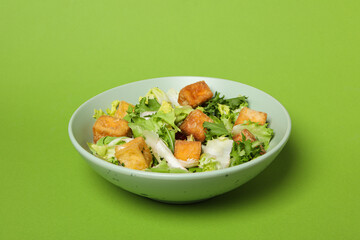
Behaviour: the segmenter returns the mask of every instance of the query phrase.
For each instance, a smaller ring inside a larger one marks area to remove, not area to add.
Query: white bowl
[[[97,173],[112,183],[126,190],[139,195],[161,201],[175,203],[185,203],[203,200],[225,193],[240,186],[254,177],[267,167],[271,163],[284,147],[289,137],[291,130],[291,121],[288,112],[277,100],[266,93],[253,87],[236,82],[217,78],[184,76],[170,77],[157,78],[139,81],[113,88],[94,97],[82,104],[74,113],[70,120],[68,130],[71,141],[75,148]],[[240,94],[248,97],[250,108],[267,113],[269,125],[274,131],[274,136],[270,143],[267,153],[255,159],[237,166],[219,170],[207,172],[177,174],[173,173],[161,173],[140,171],[126,168],[109,163],[91,154],[86,143],[92,141],[92,127],[95,121],[92,117],[94,109],[107,109],[113,100],[124,100],[131,103],[137,104],[139,96],[144,96],[151,87],[158,87],[166,92],[170,87],[179,90],[185,86],[203,80],[207,83],[213,92],[217,91],[229,98],[236,97]]]

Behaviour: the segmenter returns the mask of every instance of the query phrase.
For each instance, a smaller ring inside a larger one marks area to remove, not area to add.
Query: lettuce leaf
[[[200,162],[199,166],[204,166],[204,163],[209,164],[217,169],[227,168],[229,166],[230,162],[230,154],[232,150],[233,144],[234,141],[229,139],[225,137],[221,137],[219,138],[207,141],[206,146],[202,146],[203,152],[203,153],[207,154],[205,159],[203,163]],[[220,164],[215,164],[212,162],[216,161]],[[213,158],[216,160],[211,160],[211,158]]]
[[[220,122],[215,123],[217,122],[212,123],[210,122],[205,122],[203,123],[203,127],[207,129],[206,130],[205,134],[206,140],[209,140],[217,138],[222,136],[226,137],[231,136],[231,132],[227,129],[222,121],[218,121]]]
[[[145,96],[148,100],[152,99],[156,99],[159,104],[162,104],[163,101],[170,102],[170,101],[166,93],[160,89],[156,87],[155,87],[151,89],[150,89],[146,95]]]
[[[115,145],[119,145],[123,143],[121,142],[125,143],[124,139],[130,139],[126,137],[116,137],[106,136],[102,138],[97,141],[96,144],[98,146],[102,146],[107,145],[114,141],[114,140],[118,140],[118,143],[113,144]]]
[[[145,140],[146,144],[150,147],[152,152],[162,158],[165,159],[170,168],[179,168],[187,171],[180,163],[171,151],[166,145],[162,139],[155,132],[149,131],[144,131],[143,133]]]
[[[99,109],[100,110],[94,109],[94,111],[93,118],[98,119],[100,116],[105,115],[106,115],[105,111],[104,113],[103,110]]]
[[[224,96],[220,96],[220,92],[215,92],[215,96],[204,104],[202,107],[203,107],[203,111],[207,116],[213,115],[219,118],[224,112],[228,112],[225,114],[229,114],[229,112],[242,107],[244,106],[248,106],[247,97],[243,96],[240,96],[235,98],[225,99],[225,97]]]
[[[162,104],[158,109],[156,113],[152,115],[147,117],[146,119],[141,117],[137,115],[137,111],[128,114],[130,122],[128,124],[132,130],[134,137],[143,136],[145,131],[151,131],[157,133],[159,136],[171,150],[172,152],[174,151],[175,133],[180,130],[175,123],[176,118],[175,111],[169,103],[164,100]],[[150,104],[152,99],[149,99],[149,104]],[[141,104],[145,104],[143,99]]]
[[[190,113],[190,112],[194,110],[194,109],[189,106],[181,106],[179,107],[175,107],[175,111],[174,109],[175,115],[175,124],[178,124],[184,120]]]
[[[147,169],[146,171],[152,172],[169,173],[188,173],[188,171],[186,170],[181,169],[177,168],[170,168],[165,160],[162,160],[157,166]]]
[[[94,113],[93,118],[98,119],[100,116],[105,115],[114,116],[118,106],[120,102],[119,100],[114,100],[111,104],[111,109],[106,109],[106,114],[102,109],[96,110],[98,109],[94,109]]]
[[[92,153],[96,156],[102,159],[114,164],[119,165],[119,161],[115,158],[115,146],[117,145],[121,145],[134,139],[126,137],[111,137],[107,136],[98,140],[97,143],[87,143],[88,146]]]
[[[158,132],[159,136],[170,149],[173,153],[174,152],[175,140],[175,131],[169,129],[164,126],[163,127],[162,126]]]
[[[179,92],[172,88],[168,90],[167,95],[173,107],[176,107],[181,105],[178,102],[178,98]]]
[[[157,119],[157,121],[162,121],[170,126],[177,131],[180,131],[180,129],[176,126],[175,121],[176,120],[175,111],[171,106],[170,103],[164,101],[160,108],[158,112],[151,117],[153,119]]]
[[[269,146],[269,143],[274,134],[273,129],[267,127],[268,125],[267,123],[263,125],[261,125],[257,123],[249,121],[245,121],[243,124],[235,125],[232,131],[233,136],[235,136],[239,134],[243,129],[246,129],[252,133],[260,142],[264,144],[264,149],[267,150]]]
[[[240,142],[236,142],[234,141],[232,150],[230,156],[231,156],[230,165],[231,166],[235,166],[249,161],[261,155],[261,148],[259,142],[252,142],[249,140],[244,140],[246,139],[244,135],[242,135],[242,139],[244,139]]]
[[[204,171],[211,171],[221,169],[220,164],[215,158],[208,154],[204,153],[200,156],[199,164],[199,168],[203,169],[201,170]]]
[[[135,107],[129,106],[129,107],[127,111],[127,115],[123,119],[129,122],[135,122],[135,119],[139,118],[141,113],[148,112],[158,111],[161,105],[158,103],[156,99],[148,99],[148,100],[144,97],[140,99],[139,103],[134,106]]]
[[[133,122],[129,122],[128,125],[132,130],[132,132],[135,138],[136,137],[143,136],[143,132],[147,130],[148,131],[158,132],[160,129],[162,125],[161,122],[157,121],[154,121],[153,117],[148,120],[147,120],[144,118],[139,117],[135,119],[133,119]]]
[[[139,103],[140,104],[135,105],[135,109],[134,111],[139,113],[149,111],[158,111],[161,105],[159,103],[156,99],[148,99],[148,101],[146,101],[146,98],[142,98]]]
[[[120,102],[119,100],[116,100],[112,102],[111,105],[111,109],[106,109],[107,114],[110,116],[114,116],[118,106]]]

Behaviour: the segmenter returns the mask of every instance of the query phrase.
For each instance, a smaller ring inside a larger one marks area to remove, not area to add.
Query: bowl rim
[[[69,137],[74,147],[82,156],[96,165],[118,173],[145,178],[175,180],[189,180],[205,178],[209,178],[221,175],[228,175],[252,167],[260,162],[264,161],[272,155],[273,155],[285,145],[289,138],[292,126],[290,116],[285,107],[276,99],[269,94],[259,89],[243,83],[236,81],[226,79],[198,76],[169,76],[167,77],[162,77],[140,80],[133,82],[120,85],[102,92],[94,96],[83,103],[75,110],[70,119],[68,126],[68,131]],[[288,126],[283,137],[278,144],[265,154],[245,163],[235,166],[223,169],[213,171],[192,173],[167,173],[149,172],[140,170],[136,170],[127,168],[112,164],[97,157],[84,149],[75,138],[72,126],[78,112],[93,99],[101,95],[106,95],[107,93],[115,88],[128,86],[147,81],[153,81],[166,78],[201,78],[205,80],[208,79],[227,81],[241,84],[254,89],[269,97],[275,101],[285,113]]]

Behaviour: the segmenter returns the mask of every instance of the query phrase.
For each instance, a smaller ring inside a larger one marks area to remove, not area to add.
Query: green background
[[[320,0],[206,1],[195,0],[169,1],[86,1],[64,0],[60,1],[2,0],[0,4],[0,53],[1,125],[0,208],[0,239],[248,239],[354,239],[360,236],[359,146],[360,42],[359,23],[360,1],[325,1]],[[77,107],[92,96],[119,85],[148,78],[180,75],[206,76],[230,79],[256,87],[278,99],[287,109],[292,119],[293,129],[289,142],[277,159],[259,176],[232,192],[201,203],[189,205],[170,205],[156,202],[126,192],[109,183],[92,171],[71,145],[67,131],[68,121]]]

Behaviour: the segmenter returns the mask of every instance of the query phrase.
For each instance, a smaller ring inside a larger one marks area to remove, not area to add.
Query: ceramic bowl
[[[215,78],[186,76],[156,78],[139,81],[116,87],[100,94],[83,103],[74,113],[71,118],[68,129],[71,142],[80,154],[95,171],[110,182],[132,193],[160,201],[172,203],[186,203],[204,200],[224,193],[237,188],[257,175],[271,163],[284,147],[289,137],[291,129],[291,120],[285,108],[277,100],[266,93],[253,87],[233,81]],[[111,164],[91,154],[86,143],[92,141],[92,127],[95,121],[92,117],[94,109],[107,109],[113,100],[124,100],[131,103],[137,104],[139,96],[144,96],[151,87],[158,87],[166,92],[170,87],[179,90],[185,86],[201,80],[205,80],[213,92],[217,91],[229,98],[241,95],[248,96],[249,108],[268,113],[269,126],[274,130],[274,136],[271,142],[267,153],[255,159],[243,164],[225,169],[207,172],[193,173],[159,173],[134,170]]]

